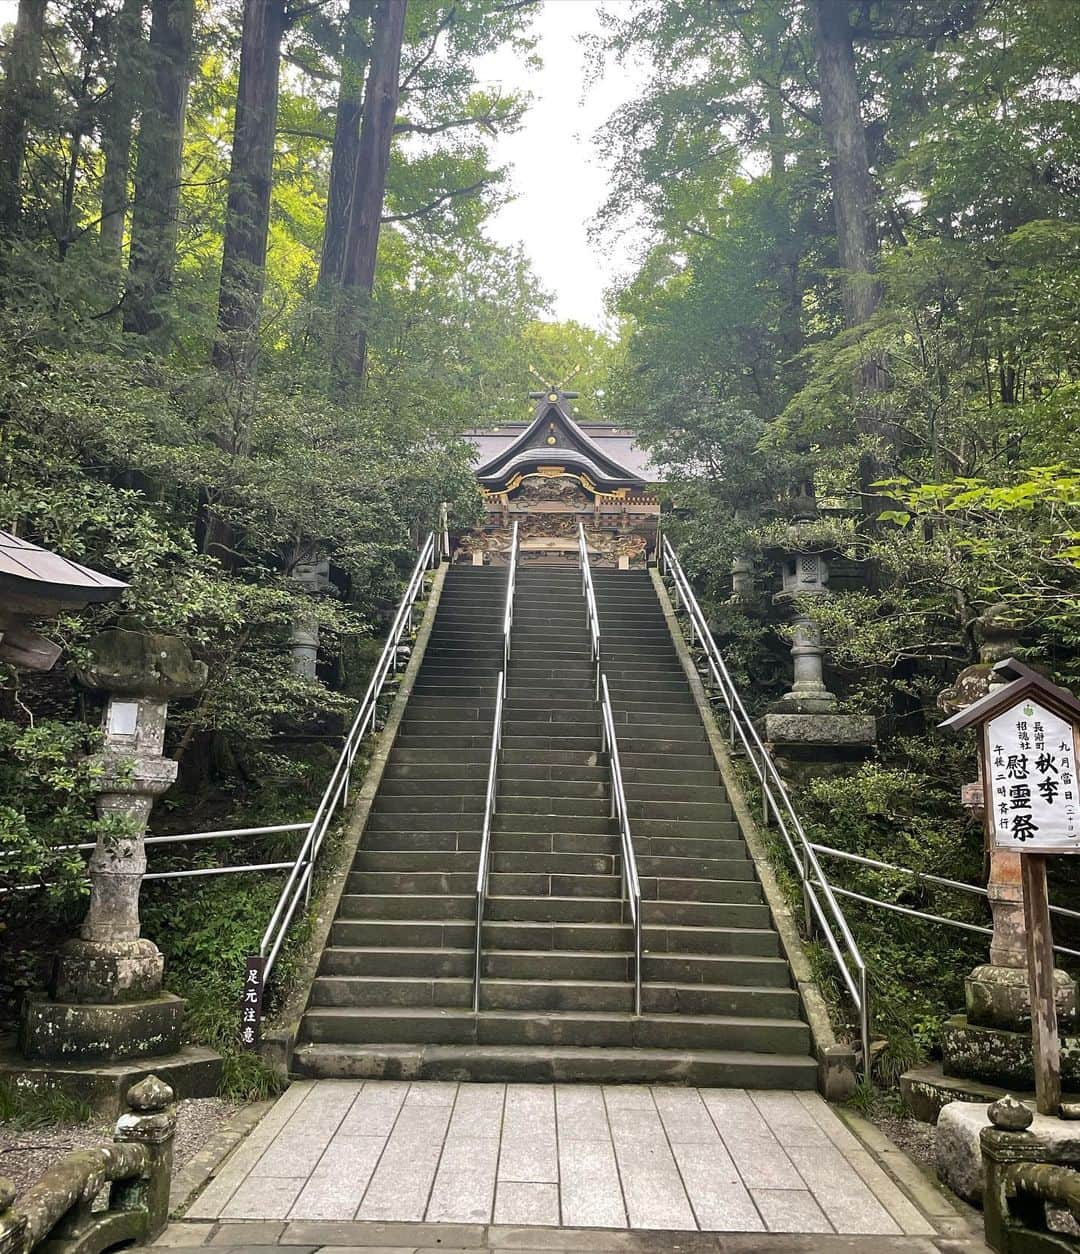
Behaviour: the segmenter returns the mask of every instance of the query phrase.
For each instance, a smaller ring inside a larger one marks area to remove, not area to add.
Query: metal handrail
[[[365,735],[374,727],[378,700],[388,676],[397,670],[399,645],[411,623],[413,606],[423,588],[428,564],[438,560],[434,533],[430,532],[422,546],[376,667],[333,770],[260,943],[259,953],[265,960],[264,979],[268,980],[293,917],[301,901],[309,903],[316,861],[327,832],[340,805],[347,803],[351,770]]]
[[[579,520],[578,531],[582,586],[591,643],[591,659],[595,667],[595,694],[601,708],[602,732],[601,752],[608,752],[611,800],[611,818],[618,821],[621,850],[622,896],[628,900],[634,932],[634,1014],[641,1015],[642,979],[642,910],[640,884],[626,799],[612,705],[607,678],[601,669],[601,630],[587,543],[583,524]]]
[[[449,510],[448,503],[444,501],[440,504],[439,517],[438,550],[444,560],[450,559],[449,530],[448,522]]]
[[[475,925],[473,991],[473,1010],[476,1014],[479,1010],[482,951],[482,934],[483,918],[488,886],[492,825],[497,806],[497,769],[502,740],[502,723],[505,687],[504,672],[499,673],[492,731],[482,833],[475,896]]]
[[[915,870],[901,865],[888,863],[812,842],[814,851],[823,855],[880,870],[908,875],[917,881],[988,898],[988,888]],[[989,935],[993,934],[992,927],[970,923],[876,898],[833,884],[832,889],[835,894],[873,906],[937,924],[943,924],[963,930]],[[1080,957],[1080,951],[1054,943],[1053,951],[1072,957]],[[1049,906],[1052,913],[1074,918],[1080,917],[1080,913],[1060,907]]]
[[[516,575],[519,547],[519,524],[517,520],[513,524],[503,622],[503,665],[501,687],[504,692],[508,678],[511,648],[511,641],[516,583]]]
[[[583,523],[579,520],[578,533],[579,558],[582,574],[582,593],[586,603],[586,616],[590,634],[591,659],[595,672],[595,697],[599,702],[601,695],[600,685],[601,667],[601,637],[598,612],[587,544]]]
[[[475,895],[475,925],[473,991],[473,1012],[479,1013],[483,917],[488,885],[492,829],[492,823],[497,807],[497,772],[502,740],[502,718],[507,689],[516,586],[516,575],[519,547],[518,538],[519,526],[517,520],[513,524],[503,619],[503,668],[498,675],[483,823]]]
[[[864,1073],[869,1073],[870,1013],[866,964],[775,765],[746,710],[671,543],[665,536],[662,541],[662,571],[673,578],[676,611],[683,610],[689,619],[691,642],[701,644],[713,683],[718,688],[727,711],[729,740],[733,750],[739,741],[762,789],[763,822],[774,821],[791,856],[803,893],[808,926],[818,925],[858,1015]]]
[[[618,820],[622,858],[622,893],[629,903],[634,935],[634,1015],[641,1015],[643,946],[642,941],[642,902],[640,885],[622,773],[621,762],[607,677],[604,673],[601,677],[601,705],[603,729],[602,751],[607,752],[610,772],[611,818]]]

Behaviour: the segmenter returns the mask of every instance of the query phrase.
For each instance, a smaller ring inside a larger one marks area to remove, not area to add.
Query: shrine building
[[[519,523],[520,561],[527,565],[577,564],[578,558],[578,523],[583,522],[593,566],[623,569],[643,568],[655,553],[660,506],[654,474],[646,451],[637,446],[633,432],[609,423],[578,423],[570,403],[579,394],[554,388],[529,395],[537,403],[531,420],[464,432],[464,438],[475,446],[474,470],[484,497],[485,519],[475,530],[457,537],[454,560],[479,565],[505,565],[514,521]]]

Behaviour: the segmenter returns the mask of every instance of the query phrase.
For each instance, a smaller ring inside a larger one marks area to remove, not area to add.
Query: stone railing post
[[[148,1165],[145,1177],[116,1182],[112,1187],[111,1206],[115,1209],[132,1209],[145,1208],[147,1219],[146,1242],[153,1241],[164,1229],[168,1220],[176,1118],[172,1089],[156,1076],[151,1075],[130,1088],[126,1097],[130,1112],[121,1115],[116,1124],[114,1140],[119,1143],[135,1143],[143,1146],[147,1153]]]
[[[15,1189],[7,1180],[0,1180],[0,1254],[30,1254],[39,1247],[51,1254],[88,1254],[129,1242],[150,1243],[160,1235],[167,1223],[176,1120],[172,1089],[153,1074],[128,1090],[129,1111],[118,1119],[113,1144],[75,1152],[60,1160],[26,1191],[17,1205]],[[104,1209],[97,1207],[96,1200],[108,1183],[108,1204]]]
[[[0,1254],[19,1254],[23,1247],[27,1226],[27,1218],[15,1210],[16,1191],[13,1184],[5,1179],[0,1179]]]

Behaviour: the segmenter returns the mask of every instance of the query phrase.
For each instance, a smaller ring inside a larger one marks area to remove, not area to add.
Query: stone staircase
[[[807,1027],[755,871],[716,770],[701,721],[647,573],[594,571],[607,673],[617,725],[644,904],[643,1014],[633,1016],[633,941],[621,887],[619,840],[612,819],[579,573],[569,568],[523,567],[519,571],[483,952],[480,1013],[471,1012],[475,885],[497,672],[501,664],[504,569],[456,567],[448,571],[431,638],[357,855],[304,1017],[293,1070],[308,1076],[402,1076],[496,1080],[658,1080],[753,1087],[812,1088],[817,1080]]]

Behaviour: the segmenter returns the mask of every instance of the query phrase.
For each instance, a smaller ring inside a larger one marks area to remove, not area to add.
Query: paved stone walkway
[[[456,1084],[439,1082],[296,1082],[235,1152],[187,1212],[187,1220],[280,1220],[296,1233],[335,1221],[649,1230],[933,1237],[941,1234],[822,1099],[813,1093],[641,1086]],[[458,1243],[448,1228],[443,1246]]]

